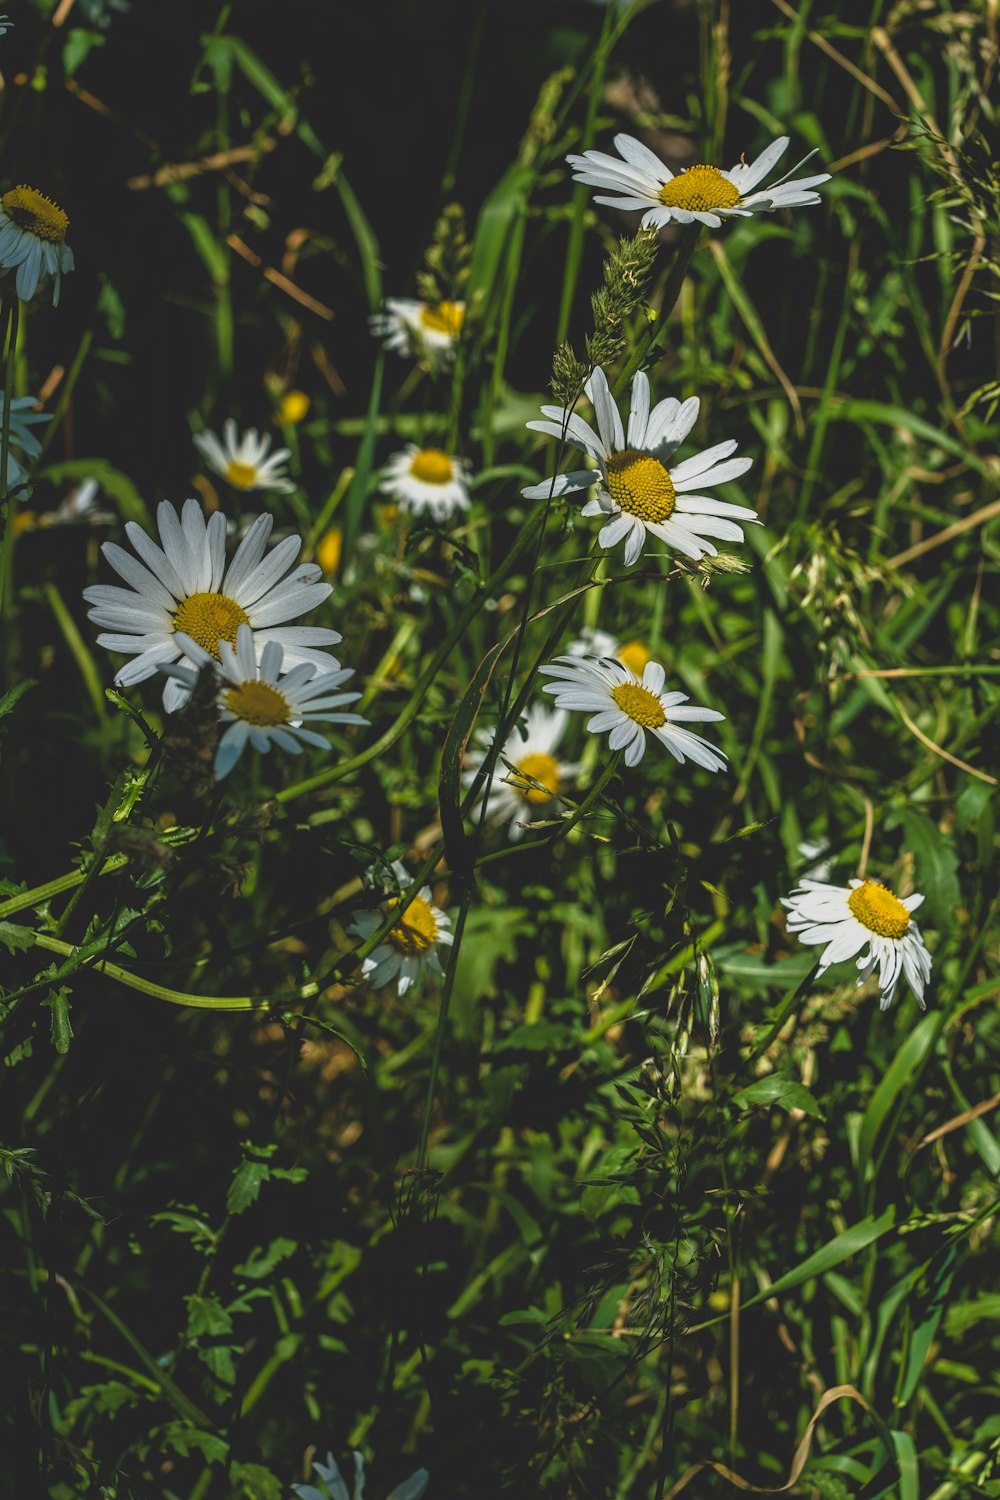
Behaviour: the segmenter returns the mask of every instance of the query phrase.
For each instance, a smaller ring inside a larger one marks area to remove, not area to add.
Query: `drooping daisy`
[[[156,514],[161,546],[157,546],[138,523],[128,522],[125,531],[142,563],[114,543],[103,543],[103,555],[131,588],[97,584],[84,590],[91,621],[104,630],[97,643],[109,650],[135,657],[116,674],[116,684],[126,689],[154,675],[161,666],[184,655],[177,632],[189,637],[219,661],[221,641],[235,642],[240,624],[250,625],[258,655],[271,640],[282,646],[287,668],[308,663],[316,671],[338,670],[340,663],[321,648],[339,643],[341,634],[324,627],[289,626],[285,624],[324,602],[333,591],[316,564],[294,564],[302,545],[297,535],[287,537],[264,556],[274,518],[264,513],[251,524],[227,569],[225,553],[226,519],[217,511],[206,521],[199,502],[188,499],[180,516],[170,502],[161,501]],[[188,692],[180,682],[167,680],[162,699],[168,712],[187,702]]]
[[[74,255],[65,240],[70,221],[64,211],[50,199],[34,188],[21,184],[0,195],[0,270],[17,269],[16,294],[21,301],[30,301],[42,280],[50,276],[53,280],[53,306],[58,305],[62,274],[74,269]]]
[[[322,1488],[309,1484],[292,1484],[292,1488],[300,1500],[363,1500],[365,1484],[365,1469],[363,1455],[354,1450],[354,1484],[350,1493],[332,1453],[328,1452],[326,1464],[313,1460],[313,1473],[319,1478]],[[421,1467],[392,1490],[385,1500],[421,1500],[429,1481],[429,1471]]]
[[[561,761],[555,752],[568,723],[568,715],[561,709],[551,711],[541,704],[534,704],[528,710],[523,724],[516,725],[504,744],[489,791],[487,815],[494,822],[509,822],[508,834],[511,840],[519,840],[524,834],[523,820],[532,816],[534,809],[547,807],[558,798],[560,788],[581,771],[581,764]],[[475,732],[480,748],[469,751],[463,781],[467,787],[472,784],[492,745],[495,730],[485,729]]]
[[[416,515],[429,511],[435,521],[442,522],[471,507],[467,485],[472,470],[469,462],[436,448],[421,448],[415,444],[409,444],[406,449],[390,457],[384,468],[380,487],[381,491],[391,496],[400,507]]]
[[[379,989],[394,983],[400,997],[427,972],[443,975],[438,948],[452,945],[454,937],[448,915],[433,904],[431,888],[426,885],[407,905],[385,939],[363,960],[362,975]],[[387,911],[364,911],[354,914],[348,929],[364,940],[381,926]],[[391,865],[400,890],[405,890],[411,882],[409,874],[401,862],[397,861]],[[389,910],[399,906],[400,899],[397,893],[388,897],[384,905]]]
[[[220,640],[218,661],[187,634],[178,633],[178,643],[185,656],[182,662],[161,664],[160,671],[181,685],[188,695],[195,688],[200,670],[207,668],[220,672],[219,710],[222,722],[227,726],[220,739],[214,767],[217,780],[227,776],[248,743],[260,753],[267,753],[272,743],[295,755],[306,745],[329,749],[328,738],[303,725],[312,722],[364,725],[370,722],[357,714],[338,711],[361,697],[359,692],[340,693],[336,690],[354,674],[352,669],[338,669],[316,673],[312,663],[303,663],[283,672],[283,647],[274,640],[265,645],[259,663],[256,658],[253,632],[248,624],[238,626],[235,649],[227,640]]]
[[[733,440],[720,443],[668,469],[665,464],[693,427],[701,405],[697,396],[682,403],[668,397],[650,410],[649,381],[642,371],[634,377],[627,435],[603,371],[598,365],[584,388],[595,410],[598,432],[575,413],[553,406],[542,406],[544,420],[528,422],[528,428],[562,438],[596,462],[599,468],[567,472],[557,477],[554,494],[561,495],[599,485],[598,495],[582,507],[581,515],[607,517],[598,537],[601,547],[610,548],[625,540],[625,563],[632,566],[642,554],[647,533],[665,542],[673,550],[693,559],[718,552],[709,537],[738,542],[745,536],[737,521],[757,522],[756,511],[696,492],[739,477],[751,467],[752,459],[731,457],[738,444]],[[550,493],[551,479],[521,492],[528,499],[544,498]]]
[[[753,191],[779,160],[789,145],[789,137],[778,137],[750,164],[742,160],[729,171],[698,163],[675,175],[656,155],[635,138],[620,133],[613,140],[621,159],[593,150],[567,157],[575,181],[616,193],[616,197],[596,196],[594,202],[623,210],[644,211],[643,226],[659,229],[673,220],[685,224],[696,221],[713,228],[720,228],[723,217],[751,217],[755,212],[813,205],[821,199],[812,189],[829,179],[829,172],[789,181],[783,178],[765,190]]]
[[[390,298],[385,300],[383,312],[371,316],[369,321],[372,333],[383,340],[386,349],[417,357],[424,356],[431,360],[452,358],[462,329],[465,315],[465,302],[445,300],[434,304],[415,299]]]
[[[538,670],[558,680],[544,686],[560,708],[591,713],[586,729],[596,734],[610,731],[609,744],[612,751],[624,750],[625,765],[636,766],[645,754],[647,731],[660,741],[681,764],[688,758],[711,772],[726,769],[726,756],[698,735],[680,725],[687,722],[723,720],[725,716],[717,710],[688,705],[687,695],[678,691],[664,692],[665,670],[660,664],[649,660],[640,679],[621,662],[610,658],[586,659],[564,656]]]
[[[282,466],[291,451],[283,447],[268,456],[272,440],[269,434],[260,434],[253,427],[240,437],[235,421],[228,419],[224,424],[222,442],[210,430],[193,436],[194,443],[211,468],[235,488],[242,491],[265,490],[287,493],[295,489],[295,483],[285,473]]]
[[[924,991],[931,974],[931,958],[912,914],[923,902],[923,895],[915,893],[901,900],[880,881],[854,878],[846,888],[806,879],[781,902],[788,909],[787,926],[803,943],[811,946],[826,944],[819,966],[820,975],[832,964],[850,959],[861,951],[855,966],[862,972],[857,984],[862,985],[878,967],[882,1011],[890,1007],[900,975],[905,976],[921,1007],[925,1009]]]

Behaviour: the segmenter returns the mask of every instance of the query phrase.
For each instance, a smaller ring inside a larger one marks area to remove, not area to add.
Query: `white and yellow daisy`
[[[467,486],[471,473],[471,467],[468,461],[449,454],[439,448],[422,448],[415,444],[409,444],[406,449],[390,457],[383,470],[380,490],[390,496],[402,509],[418,515],[428,511],[435,521],[442,522],[470,508],[470,500]]]
[[[188,499],[180,516],[170,502],[161,501],[156,514],[161,546],[157,546],[138,523],[128,522],[125,531],[141,562],[113,542],[101,546],[106,559],[131,588],[97,584],[84,590],[91,622],[104,629],[97,642],[108,650],[135,657],[117,672],[115,684],[126,689],[153,676],[161,666],[184,655],[178,633],[188,636],[218,661],[221,642],[235,643],[240,624],[250,625],[258,655],[270,641],[282,646],[287,667],[309,664],[316,672],[338,670],[340,663],[321,648],[340,642],[341,634],[324,627],[291,627],[286,624],[324,602],[333,591],[316,564],[293,565],[302,547],[300,536],[288,536],[264,556],[274,518],[264,513],[251,524],[227,569],[225,551],[226,519],[217,511],[206,521],[199,502]],[[163,696],[164,707],[171,712],[187,701],[188,692],[178,681],[167,681]]]
[[[718,552],[709,537],[730,541],[744,540],[744,533],[736,521],[757,522],[756,511],[695,492],[739,477],[751,467],[752,459],[731,457],[738,444],[733,440],[720,443],[668,469],[666,462],[692,429],[701,406],[697,396],[682,403],[668,397],[650,410],[649,380],[642,371],[634,377],[627,435],[603,371],[598,365],[584,388],[595,410],[598,432],[573,411],[553,406],[542,406],[543,420],[528,422],[527,427],[565,440],[597,462],[599,468],[573,471],[557,476],[554,493],[560,495],[599,486],[598,495],[582,506],[582,515],[607,517],[598,537],[601,546],[609,549],[624,540],[626,565],[634,564],[641,557],[647,533],[663,541],[674,551],[693,559]],[[522,490],[525,499],[547,498],[552,480]]]
[[[575,181],[614,192],[615,197],[596,196],[594,202],[623,210],[644,211],[642,226],[660,229],[673,220],[686,225],[694,221],[718,229],[724,217],[750,217],[756,212],[818,204],[820,195],[810,190],[829,179],[829,172],[792,180],[782,179],[769,188],[753,191],[786,151],[790,138],[778,137],[750,164],[742,160],[728,171],[700,163],[674,174],[656,155],[635,138],[620,133],[613,140],[621,159],[593,150],[567,157]]]
[[[385,300],[383,311],[371,316],[369,320],[372,334],[383,340],[385,349],[416,357],[423,356],[432,361],[452,358],[463,327],[465,314],[465,302],[447,300],[431,303],[415,299],[390,298]]]
[[[15,288],[20,301],[31,301],[41,281],[51,276],[53,280],[53,306],[58,305],[62,274],[74,269],[74,255],[66,241],[69,219],[63,210],[49,198],[34,188],[21,184],[0,195],[0,270],[17,269]]]
[[[857,984],[862,985],[878,967],[882,1011],[890,1007],[900,975],[905,976],[921,1007],[925,1008],[924,991],[931,974],[931,958],[912,914],[925,899],[917,892],[901,900],[880,881],[855,879],[846,888],[806,879],[781,902],[788,909],[787,926],[807,946],[826,944],[819,966],[820,975],[831,965],[852,958],[862,950],[855,963],[861,974]]]
[[[219,742],[214,768],[217,780],[229,774],[248,743],[262,754],[273,744],[295,755],[306,745],[329,750],[328,738],[302,725],[312,722],[365,725],[370,722],[357,714],[338,711],[361,698],[358,692],[340,693],[335,691],[354,675],[353,668],[318,672],[307,662],[283,671],[283,648],[274,640],[265,645],[259,663],[256,657],[253,632],[247,624],[238,626],[235,649],[227,640],[220,640],[218,661],[187,634],[178,633],[178,643],[185,656],[182,662],[162,664],[159,670],[191,693],[202,669],[209,668],[220,676],[218,703],[222,722],[227,726]]]
[[[395,983],[400,998],[413,985],[428,973],[443,974],[438,949],[452,945],[454,939],[450,917],[433,903],[431,889],[426,885],[412,898],[387,936],[363,961],[362,975],[379,989]],[[391,866],[397,882],[397,891],[384,902],[385,910],[357,912],[350,922],[348,930],[363,939],[370,937],[382,924],[386,915],[400,904],[399,892],[410,885],[410,876],[401,862],[397,861]]]
[[[687,705],[687,695],[678,691],[664,692],[665,672],[663,666],[650,660],[645,666],[641,679],[618,659],[586,659],[564,656],[538,670],[558,680],[544,686],[560,708],[591,713],[586,729],[596,734],[610,731],[609,744],[612,751],[624,750],[625,765],[632,767],[640,762],[645,752],[647,731],[660,741],[681,764],[688,759],[712,772],[726,769],[726,756],[698,735],[680,726],[684,722],[722,721],[725,715],[713,709]]]
[[[568,723],[568,715],[561,709],[551,711],[543,704],[534,704],[505,741],[490,787],[486,814],[493,822],[507,822],[510,840],[519,840],[524,834],[523,818],[530,817],[534,809],[548,808],[558,800],[560,789],[581,772],[581,764],[562,761],[555,753]],[[492,745],[495,729],[476,730],[476,738],[481,748],[469,750],[467,757],[468,769],[462,773],[465,786],[472,784]]]
[[[258,434],[257,429],[251,428],[240,437],[235,421],[228,419],[224,424],[222,442],[210,430],[194,435],[194,443],[210,467],[239,491],[266,490],[287,493],[296,489],[295,482],[286,475],[282,466],[290,453],[289,448],[281,448],[268,456],[272,440],[269,434]]]

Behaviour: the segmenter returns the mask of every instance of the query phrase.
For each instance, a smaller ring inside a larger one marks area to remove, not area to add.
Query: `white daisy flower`
[[[465,302],[447,300],[437,303],[430,303],[415,299],[390,298],[385,300],[383,311],[371,316],[369,320],[373,335],[384,340],[384,348],[406,355],[427,357],[431,360],[452,358],[463,327],[465,314]]]
[[[319,672],[339,669],[339,661],[320,648],[339,643],[341,634],[326,628],[285,625],[325,601],[333,591],[316,564],[293,564],[302,546],[299,535],[288,536],[264,556],[274,518],[264,513],[248,529],[227,570],[225,552],[226,518],[217,511],[206,521],[199,502],[188,499],[180,516],[170,502],[161,501],[156,514],[161,546],[156,545],[137,522],[126,523],[125,531],[142,563],[113,542],[101,545],[106,559],[131,588],[97,584],[84,590],[91,621],[104,630],[96,642],[106,649],[135,657],[116,674],[116,685],[126,689],[153,676],[161,666],[184,655],[177,634],[183,632],[218,661],[220,641],[235,643],[240,624],[250,625],[258,655],[270,641],[282,646],[287,667],[308,664]],[[167,681],[162,698],[167,712],[187,702],[188,692],[178,681]]]
[[[656,155],[635,138],[620,133],[613,140],[621,159],[593,150],[567,157],[575,181],[613,192],[616,196],[596,196],[594,202],[623,210],[644,211],[642,226],[659,229],[673,220],[686,225],[694,221],[718,229],[724,217],[751,217],[755,212],[813,205],[821,199],[812,189],[830,178],[829,172],[792,180],[782,179],[765,190],[753,191],[786,151],[790,138],[778,137],[750,164],[742,160],[729,171],[698,163],[675,175]]]
[[[259,753],[267,753],[272,743],[293,754],[299,754],[304,744],[329,750],[328,738],[302,725],[308,722],[366,725],[369,721],[356,714],[336,711],[360,698],[359,692],[339,693],[335,691],[354,674],[353,669],[338,669],[316,673],[312,663],[303,663],[283,672],[283,647],[274,640],[265,645],[259,663],[255,657],[254,634],[249,625],[241,624],[237,630],[235,651],[227,640],[220,640],[218,661],[187,634],[178,633],[178,643],[185,656],[183,662],[162,664],[159,670],[191,693],[197,682],[200,670],[210,668],[221,676],[218,701],[222,723],[228,725],[220,739],[214,767],[217,780],[227,776],[249,742]]]
[[[322,1487],[309,1484],[293,1484],[291,1487],[300,1500],[363,1500],[365,1484],[365,1469],[363,1455],[354,1450],[354,1483],[350,1493],[332,1453],[328,1453],[325,1465],[313,1460],[313,1473],[319,1478]],[[420,1500],[426,1490],[429,1480],[429,1471],[421,1467],[392,1490],[385,1500]]]
[[[880,881],[852,879],[846,888],[805,879],[782,903],[788,910],[787,926],[805,945],[826,945],[819,966],[820,975],[832,964],[852,958],[863,949],[855,964],[861,972],[858,984],[863,984],[878,967],[882,1011],[890,1007],[900,975],[905,976],[921,1007],[925,1008],[924,991],[931,974],[931,958],[912,914],[925,900],[920,893],[900,899]]]
[[[427,973],[444,974],[437,949],[453,944],[454,936],[448,915],[433,904],[431,888],[425,885],[405,908],[397,924],[363,961],[361,975],[379,989],[395,983],[400,998]],[[349,925],[349,931],[363,939],[370,937],[382,924],[387,911],[356,912]],[[400,889],[406,889],[410,883],[410,876],[402,862],[396,861],[391,865]],[[388,910],[399,906],[399,895],[392,895],[383,903]]]
[[[522,820],[536,808],[545,807],[558,799],[560,788],[580,772],[581,764],[561,761],[555,752],[568,723],[568,715],[561,709],[551,711],[543,704],[534,704],[528,710],[523,723],[516,726],[504,744],[489,791],[487,815],[492,821],[509,823],[508,834],[511,840],[519,840],[525,832]],[[481,748],[470,750],[467,757],[468,768],[462,775],[466,787],[472,784],[493,743],[495,730],[483,729],[476,732],[476,738]]]
[[[409,444],[406,449],[392,456],[383,469],[380,490],[390,496],[402,509],[418,515],[429,511],[435,521],[442,522],[471,508],[467,485],[471,474],[470,462],[435,448],[421,448],[415,444]]]
[[[698,735],[680,726],[684,722],[723,720],[725,716],[717,710],[687,705],[687,695],[677,691],[664,693],[665,670],[660,664],[649,660],[640,679],[620,661],[607,658],[593,660],[562,656],[551,664],[540,666],[539,672],[559,680],[545,685],[543,691],[552,694],[558,707],[592,714],[586,728],[595,734],[610,731],[609,744],[611,751],[624,750],[625,765],[632,767],[640,762],[645,752],[647,731],[657,738],[681,764],[688,759],[712,772],[726,769],[726,757]]]
[[[682,403],[668,397],[650,410],[649,380],[642,371],[634,377],[627,435],[603,371],[598,365],[584,388],[595,410],[598,432],[574,412],[554,406],[541,407],[545,420],[528,422],[527,427],[565,440],[599,464],[597,469],[571,471],[556,477],[554,493],[560,495],[599,485],[598,495],[582,506],[582,515],[608,517],[599,534],[600,546],[611,549],[624,539],[626,565],[634,564],[641,557],[647,533],[665,542],[672,550],[695,560],[718,551],[708,537],[740,542],[745,536],[737,521],[757,521],[756,511],[696,492],[736,478],[751,468],[752,459],[731,457],[737,446],[734,440],[725,441],[668,469],[665,463],[687,436],[698,417],[700,402],[696,396]],[[522,490],[525,499],[547,498],[552,480]]]
[[[242,491],[265,490],[288,493],[297,487],[287,475],[282,467],[290,452],[289,448],[281,448],[268,456],[272,439],[269,434],[260,435],[253,427],[240,437],[235,421],[228,419],[224,424],[222,442],[210,430],[194,435],[193,441],[209,466],[235,488]]]
[[[18,298],[27,303],[34,295],[40,282],[50,276],[54,278],[53,305],[58,305],[62,274],[74,269],[74,254],[65,242],[69,224],[68,216],[57,204],[34,188],[21,184],[0,195],[0,270],[17,269],[15,289]]]

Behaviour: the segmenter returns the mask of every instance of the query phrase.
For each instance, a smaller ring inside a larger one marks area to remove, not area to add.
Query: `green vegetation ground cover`
[[[998,607],[996,9],[992,3],[676,3],[431,8],[50,3],[19,6],[1,40],[3,193],[29,182],[67,211],[76,268],[20,304],[13,269],[2,273],[4,389],[53,418],[24,439],[6,402],[3,445],[21,471],[5,483],[0,932],[3,1043],[4,1460],[13,1494],[273,1498],[308,1480],[312,1458],[365,1456],[370,1491],[438,1495],[666,1496],[754,1489],[906,1500],[1000,1493],[996,1267]],[[156,680],[120,690],[81,593],[113,577],[100,546],[190,495],[231,524],[230,554],[262,511],[334,588],[307,623],[336,629],[369,727],[332,726],[329,751],[250,753],[216,783],[211,695],[168,715]],[[532,431],[555,370],[556,391],[599,362],[623,400],[641,364],[658,399],[701,399],[688,453],[731,438],[755,463],[721,492],[761,518],[713,564],[653,546],[630,568],[571,494],[533,502],[520,491],[583,461]],[[560,800],[520,796],[518,839],[474,801],[470,753],[542,696],[542,666],[589,628],[653,656],[674,686],[726,716],[700,728],[730,763],[715,775],[654,746],[630,768],[573,713],[559,754],[576,766]],[[830,176],[818,205],[649,237],[572,177],[565,160],[626,132],[675,166],[753,159],[778,135]],[[919,921],[934,966],[923,1012],[905,982],[885,1010],[848,961],[820,974],[779,903],[819,863],[838,886],[859,874],[924,898]],[[354,922],[394,887],[392,861],[450,917],[455,958],[408,989],[366,980]],[[410,443],[468,461],[469,510],[416,517],[381,489],[391,457]],[[288,491],[240,491],[192,441],[230,419],[288,448]],[[390,297],[466,308],[449,355],[384,350],[368,325]]]

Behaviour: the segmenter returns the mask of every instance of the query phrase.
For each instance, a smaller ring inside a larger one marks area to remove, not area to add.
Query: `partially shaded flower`
[[[283,465],[291,450],[282,447],[268,456],[272,440],[269,434],[258,434],[257,429],[251,428],[240,437],[235,421],[228,419],[224,424],[222,442],[210,430],[194,435],[194,443],[211,468],[239,491],[266,490],[287,493],[295,489],[295,484],[285,473]]]
[[[7,477],[8,490],[13,490],[26,482],[27,473],[12,450],[17,448],[22,457],[36,458],[42,453],[41,444],[30,428],[51,421],[51,414],[35,410],[38,404],[33,396],[11,399],[10,405]],[[5,393],[0,388],[0,420],[4,411]]]
[[[292,1488],[300,1500],[363,1500],[365,1479],[363,1454],[354,1450],[354,1488],[349,1492],[332,1452],[327,1454],[326,1465],[314,1460],[313,1465],[314,1474],[320,1478],[321,1486],[293,1483]],[[421,1467],[407,1479],[393,1489],[385,1500],[419,1500],[426,1490],[429,1480],[429,1472]]]
[[[248,743],[260,753],[266,753],[273,744],[296,755],[306,745],[329,750],[329,739],[305,726],[312,722],[365,725],[370,721],[355,713],[345,713],[340,710],[361,698],[358,692],[341,693],[337,691],[354,673],[352,669],[337,668],[317,674],[309,662],[282,672],[283,650],[274,640],[264,647],[259,663],[255,656],[253,631],[246,623],[238,627],[235,651],[228,641],[220,640],[218,661],[187,635],[179,634],[178,643],[184,654],[184,662],[161,664],[160,671],[181,684],[188,694],[193,691],[201,670],[208,668],[221,676],[218,703],[222,722],[227,726],[219,742],[214,768],[217,780],[227,776]]]
[[[472,470],[468,461],[436,448],[421,448],[415,444],[409,444],[406,449],[390,457],[383,470],[379,489],[390,496],[401,508],[415,515],[429,512],[436,521],[445,521],[471,507],[467,485]]]
[[[42,280],[53,277],[53,305],[58,305],[62,275],[74,269],[74,255],[65,241],[70,221],[64,211],[48,197],[31,187],[21,184],[0,195],[0,270],[17,269],[15,286],[17,297],[22,301],[30,301]]]
[[[738,444],[730,439],[667,469],[667,461],[688,435],[698,416],[700,404],[696,396],[682,403],[669,397],[650,409],[649,379],[642,371],[634,377],[627,434],[602,369],[598,365],[587,383],[586,392],[595,409],[598,432],[573,411],[553,406],[542,406],[543,420],[528,422],[528,428],[562,438],[595,461],[598,467],[561,474],[556,478],[554,494],[560,495],[599,486],[597,497],[583,505],[581,515],[607,517],[598,537],[601,547],[610,548],[625,540],[625,564],[632,565],[641,557],[647,534],[656,537],[681,554],[695,560],[718,551],[708,538],[743,541],[744,533],[736,521],[757,521],[756,511],[696,492],[737,478],[751,468],[751,458],[732,458]],[[545,498],[550,492],[551,479],[521,491],[527,499]]]
[[[890,1007],[900,976],[905,976],[921,1007],[925,1009],[924,992],[931,974],[931,958],[912,914],[925,900],[921,893],[900,899],[881,882],[854,878],[846,888],[806,879],[781,902],[788,909],[787,926],[806,946],[826,945],[819,964],[820,975],[834,963],[857,957],[860,986],[878,969],[882,1011]]]
[[[782,179],[770,187],[754,191],[788,148],[789,137],[778,137],[750,164],[742,160],[729,171],[701,163],[675,174],[652,151],[630,135],[620,134],[613,139],[619,159],[595,150],[567,157],[575,181],[610,191],[616,196],[596,196],[594,202],[624,210],[643,211],[643,227],[660,228],[672,221],[687,224],[695,221],[716,229],[726,217],[750,217],[756,212],[817,204],[821,198],[812,189],[829,179],[829,172],[792,180]]]
[[[453,944],[450,917],[433,903],[430,887],[425,886],[409,901],[385,939],[362,961],[362,976],[380,989],[394,983],[400,998],[427,973],[443,974],[438,948]],[[401,904],[397,893],[387,898],[384,911],[362,911],[355,914],[349,925],[349,931],[366,940],[382,925],[386,914]],[[405,867],[397,860],[392,866],[399,890],[405,889],[412,882]]]
[[[417,357],[423,356],[431,361],[452,358],[463,327],[465,315],[465,302],[448,300],[432,303],[416,299],[387,298],[381,312],[371,316],[369,320],[372,334],[383,340],[385,348],[406,355]]]
[[[293,626],[286,624],[324,602],[333,591],[316,564],[294,564],[302,545],[300,536],[287,537],[264,556],[274,519],[261,514],[249,528],[227,569],[225,553],[226,519],[217,511],[206,521],[200,504],[189,498],[180,516],[170,502],[161,501],[156,514],[161,546],[157,546],[138,523],[129,522],[124,529],[142,563],[115,543],[103,543],[103,555],[131,588],[97,584],[84,590],[91,622],[103,628],[97,644],[135,659],[119,670],[114,681],[124,689],[143,681],[184,654],[177,633],[188,636],[218,661],[221,642],[235,643],[240,624],[251,627],[257,654],[272,640],[282,647],[287,667],[308,663],[316,671],[338,670],[340,663],[320,648],[340,642],[340,633],[326,628]],[[180,707],[189,696],[182,683],[168,679],[162,699],[168,712]]]
[[[539,703],[528,708],[523,724],[517,724],[505,742],[495,769],[488,797],[487,816],[493,821],[507,821],[510,840],[520,840],[524,831],[522,820],[558,800],[560,788],[580,772],[580,764],[562,761],[555,753],[568,722],[568,715],[561,710],[552,711]],[[475,732],[480,748],[469,751],[467,758],[469,768],[463,772],[463,784],[471,786],[493,743],[495,730],[483,729]]]
[[[648,662],[640,679],[620,661],[607,658],[595,660],[564,656],[538,668],[540,673],[558,679],[544,686],[559,707],[592,714],[586,726],[591,733],[608,733],[611,751],[623,750],[626,766],[638,765],[645,753],[647,732],[664,745],[681,764],[688,759],[712,772],[726,769],[726,756],[698,735],[680,725],[686,722],[721,721],[725,716],[717,710],[689,705],[687,695],[678,691],[664,692],[665,672],[661,664]]]

